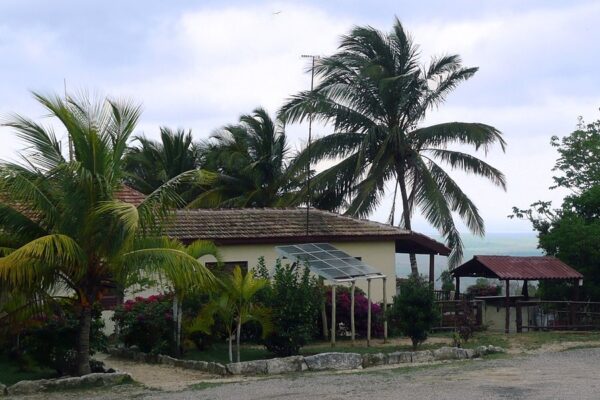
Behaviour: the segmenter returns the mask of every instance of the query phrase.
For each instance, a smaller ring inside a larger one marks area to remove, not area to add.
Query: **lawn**
[[[473,348],[483,345],[490,345],[499,346],[507,349],[534,350],[546,345],[558,344],[566,342],[600,342],[600,332],[533,332],[507,335],[499,332],[477,332],[474,337],[462,346],[466,348]],[[391,338],[387,344],[380,339],[372,340],[371,346],[367,348],[365,340],[357,340],[356,345],[352,346],[349,340],[339,339],[333,349],[329,342],[316,342],[301,348],[301,354],[308,355],[326,352],[352,352],[360,354],[401,351],[411,351],[412,347],[408,339]],[[190,359],[224,363],[229,363],[227,344],[215,344],[209,349],[202,351],[192,350],[186,351],[185,358]],[[248,361],[275,357],[260,345],[252,345],[246,344],[241,347],[241,361]],[[427,342],[419,346],[419,350],[432,350],[443,346],[452,345],[452,333],[436,333],[431,335]]]
[[[17,365],[11,362],[5,356],[0,356],[0,383],[7,385],[11,385],[22,380],[35,380],[40,379],[53,378],[57,376],[56,372],[54,370],[46,369],[32,368],[25,371],[21,370]]]

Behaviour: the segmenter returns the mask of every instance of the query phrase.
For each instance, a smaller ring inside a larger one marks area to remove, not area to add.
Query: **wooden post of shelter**
[[[524,280],[523,282],[522,295],[523,296],[525,300],[527,300],[529,299],[528,284],[528,280]]]
[[[383,284],[383,315],[384,343],[387,343],[388,334],[388,330],[387,313],[386,314],[387,308],[387,301],[386,288],[387,278],[383,276],[382,280]]]
[[[434,286],[435,274],[434,269],[435,269],[434,264],[435,255],[434,254],[430,254],[429,261],[429,283],[430,283],[433,290]]]
[[[332,302],[331,307],[331,330],[330,334],[331,340],[331,347],[335,347],[336,337],[336,285],[332,285],[332,289],[331,298]]]
[[[371,336],[371,318],[372,320],[371,311],[371,280],[369,277],[367,280],[367,290],[368,304],[367,325],[367,346],[370,346]]]
[[[506,281],[505,308],[505,333],[507,334],[509,333],[510,325],[510,286],[508,278]]]
[[[350,314],[351,322],[351,338],[352,346],[356,345],[355,344],[355,338],[356,334],[355,327],[355,295],[356,281],[353,280],[351,286],[351,292],[350,294],[351,298],[351,316]]]
[[[455,294],[454,299],[456,300],[460,300],[460,277],[458,276],[456,276]]]

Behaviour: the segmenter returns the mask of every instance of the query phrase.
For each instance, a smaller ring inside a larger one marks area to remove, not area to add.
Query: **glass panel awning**
[[[360,278],[367,279],[385,278],[385,275],[358,259],[336,248],[330,244],[324,243],[307,243],[301,244],[277,246],[275,248],[278,254],[294,262],[306,264],[310,271],[328,280],[337,282],[352,281]]]

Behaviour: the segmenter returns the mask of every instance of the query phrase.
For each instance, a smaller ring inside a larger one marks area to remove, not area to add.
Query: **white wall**
[[[383,242],[330,242],[333,246],[355,257],[361,257],[362,261],[376,269],[387,277],[386,287],[387,291],[388,302],[391,302],[391,298],[395,294],[396,286],[395,257],[395,245],[394,241],[387,241]],[[274,247],[280,244],[247,244],[245,245],[225,245],[219,246],[222,256],[224,262],[247,261],[250,269],[256,267],[259,257],[263,256],[267,267],[272,270],[278,257]],[[371,282],[372,297],[374,301],[379,302],[383,300],[383,296],[382,281],[378,279]],[[359,280],[356,285],[367,292],[367,284],[366,280]]]

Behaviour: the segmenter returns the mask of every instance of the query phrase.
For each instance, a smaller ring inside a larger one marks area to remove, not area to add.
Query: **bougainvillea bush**
[[[336,289],[336,315],[337,335],[342,336],[349,335],[351,330],[351,297],[350,288],[339,285]],[[360,288],[355,288],[355,322],[356,336],[360,338],[366,338],[367,334],[368,308],[368,299],[364,292]],[[372,326],[371,331],[372,337],[383,337],[383,315],[381,305],[376,303],[372,302],[371,306],[372,320]],[[328,323],[331,324],[331,287],[326,288],[326,308]]]
[[[172,295],[154,295],[146,298],[142,297],[137,297],[132,300],[128,300],[117,308],[113,317],[119,333],[119,339],[127,346],[136,346],[143,352],[157,354],[161,353],[164,354],[171,353],[175,350],[174,333],[174,323],[172,307]]]

